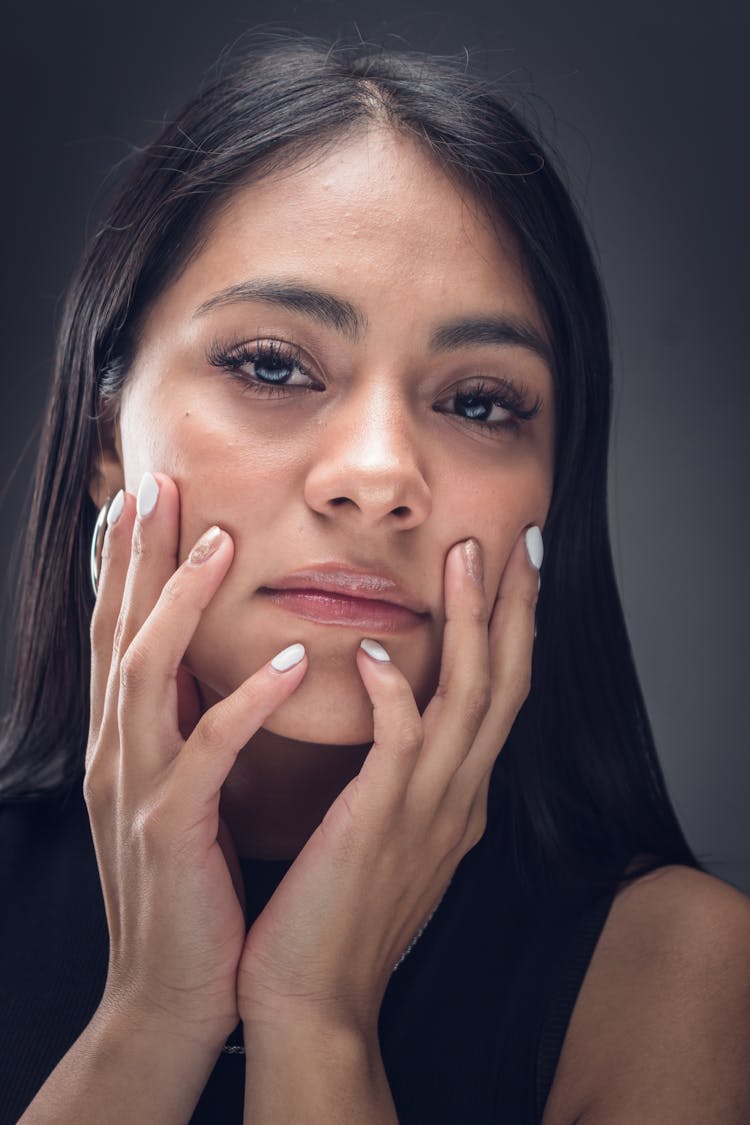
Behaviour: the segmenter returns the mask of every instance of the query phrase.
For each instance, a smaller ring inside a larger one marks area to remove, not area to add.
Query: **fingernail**
[[[389,662],[390,658],[386,650],[377,641],[366,638],[360,642],[360,647],[372,658],[379,662]]]
[[[222,538],[222,530],[217,526],[213,524],[201,537],[196,543],[190,552],[187,560],[194,565],[199,565],[203,563],[215,553],[219,546]]]
[[[303,658],[305,654],[305,647],[300,643],[296,643],[287,647],[277,654],[270,662],[272,667],[279,672],[283,672],[297,665]]]
[[[159,493],[159,484],[150,472],[146,472],[143,476],[139,485],[137,496],[137,514],[139,518],[143,518],[149,515],[156,505]]]
[[[539,571],[543,558],[543,543],[541,531],[538,526],[534,525],[526,530],[525,537],[526,548],[529,559],[532,565]]]
[[[462,543],[462,548],[466,572],[469,578],[481,587],[483,582],[483,561],[481,548],[477,540],[473,538],[470,538]]]
[[[118,520],[122,512],[124,506],[125,494],[123,489],[120,489],[115,496],[112,501],[107,514],[107,526],[110,527]]]

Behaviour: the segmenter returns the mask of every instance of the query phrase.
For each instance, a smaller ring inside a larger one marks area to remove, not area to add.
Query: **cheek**
[[[484,556],[485,586],[488,597],[495,597],[505,566],[517,540],[527,526],[534,523],[543,528],[551,500],[551,481],[547,472],[538,466],[531,472],[527,464],[525,470],[499,472],[472,479],[471,485],[452,494],[451,511],[461,514],[457,522],[454,516],[452,530],[449,539],[451,543],[472,534],[482,545]]]
[[[278,437],[245,432],[237,416],[223,417],[200,407],[161,409],[153,402],[150,409],[143,408],[128,418],[128,428],[122,432],[127,489],[135,492],[145,470],[164,472],[174,480],[180,495],[180,524],[179,559],[183,560],[198,537],[212,524],[219,524],[234,538],[236,552],[245,548],[255,529],[262,528],[265,535],[272,534],[284,511],[288,512],[290,495],[300,486],[301,451],[286,449]]]

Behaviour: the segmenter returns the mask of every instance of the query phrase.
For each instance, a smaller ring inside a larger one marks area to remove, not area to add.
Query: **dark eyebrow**
[[[345,335],[356,343],[367,328],[367,318],[355,305],[328,292],[291,280],[257,278],[247,280],[217,292],[199,306],[192,316],[198,317],[215,308],[237,302],[262,301],[302,313]],[[553,358],[548,345],[530,323],[510,315],[481,315],[451,320],[435,329],[429,341],[430,350],[434,352],[446,351],[468,346],[496,345],[521,347],[536,353],[552,370]]]
[[[279,305],[285,308],[305,314],[342,333],[355,343],[366,328],[366,318],[354,305],[329,293],[290,281],[280,281],[272,279],[251,279],[217,292],[197,308],[193,316],[198,317],[214,308],[237,302],[258,300]]]
[[[521,347],[531,351],[544,361],[552,371],[553,359],[549,346],[531,324],[516,317],[507,315],[491,315],[456,319],[443,325],[436,329],[430,339],[430,350],[435,351],[444,351],[467,346],[496,345]]]

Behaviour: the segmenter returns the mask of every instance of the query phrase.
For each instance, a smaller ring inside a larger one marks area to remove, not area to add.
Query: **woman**
[[[610,365],[603,295],[579,219],[546,154],[490,87],[443,60],[320,43],[293,36],[265,38],[213,80],[140,156],[86,253],[66,306],[21,580],[15,700],[3,739],[3,852],[14,857],[4,879],[3,998],[11,1043],[2,1054],[3,1113],[26,1122],[544,1122],[742,1122],[750,1115],[750,909],[744,896],[702,871],[683,836],[666,795],[616,593],[605,514]]]

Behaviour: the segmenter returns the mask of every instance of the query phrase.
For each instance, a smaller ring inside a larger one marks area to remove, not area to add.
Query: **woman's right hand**
[[[229,695],[201,715],[196,686],[180,664],[201,617],[233,562],[233,542],[227,533],[217,530],[178,567],[179,495],[175,482],[162,473],[154,475],[159,487],[157,503],[148,514],[137,516],[135,497],[125,492],[122,512],[105,534],[96,604],[91,623],[91,713],[84,792],[95,847],[110,936],[109,969],[100,1008],[129,1020],[158,1025],[191,1039],[220,1046],[239,1022],[235,977],[246,937],[246,920],[229,865],[242,893],[239,866],[231,835],[219,815],[220,790],[242,747],[303,679],[307,658],[281,674],[267,663]],[[195,727],[184,737],[186,713],[192,710]]]

